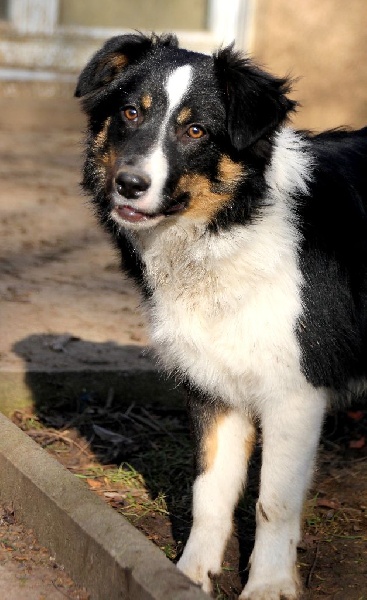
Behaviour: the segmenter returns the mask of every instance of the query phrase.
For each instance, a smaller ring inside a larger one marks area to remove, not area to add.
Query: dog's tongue
[[[121,206],[120,205],[117,209],[118,214],[125,220],[133,223],[138,222],[142,220],[146,220],[150,217],[149,216],[141,212],[137,211],[133,208],[129,206],[125,205]]]

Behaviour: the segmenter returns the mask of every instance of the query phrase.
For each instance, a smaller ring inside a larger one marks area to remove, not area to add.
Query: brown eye
[[[132,121],[137,121],[138,119],[139,114],[137,109],[133,106],[126,106],[122,111],[122,113],[127,120]]]
[[[188,136],[193,139],[199,139],[203,137],[206,133],[204,129],[201,125],[193,124],[188,127],[188,128],[186,132],[187,136]]]

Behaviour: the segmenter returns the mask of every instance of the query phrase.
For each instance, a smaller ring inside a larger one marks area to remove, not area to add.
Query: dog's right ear
[[[92,58],[80,74],[75,92],[75,97],[82,97],[107,85],[129,64],[138,60],[147,52],[152,48],[152,39],[145,36],[137,34],[130,34],[113,37],[107,41],[104,45]]]
[[[114,37],[108,40],[104,45],[92,58],[80,74],[75,92],[75,97],[82,97],[90,93],[98,90],[109,84],[113,80],[128,66],[138,61],[155,46],[177,46],[177,40],[174,36],[168,35],[159,37],[154,34],[150,37],[140,34],[127,34]]]

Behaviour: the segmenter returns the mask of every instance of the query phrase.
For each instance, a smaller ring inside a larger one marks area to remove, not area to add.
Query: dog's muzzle
[[[118,170],[114,178],[113,211],[126,223],[146,225],[156,223],[165,217],[181,212],[185,209],[186,205],[183,198],[177,198],[175,203],[171,203],[162,211],[152,208],[150,196],[152,182],[150,176],[142,170],[137,170],[136,168],[125,165]]]

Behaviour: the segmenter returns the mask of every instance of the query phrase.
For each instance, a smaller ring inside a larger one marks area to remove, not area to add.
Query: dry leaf
[[[366,444],[366,438],[363,436],[357,440],[351,440],[349,443],[349,448],[355,449],[359,449],[363,448]]]
[[[89,486],[93,489],[98,489],[102,487],[102,482],[99,481],[94,479],[86,479],[87,482]]]

